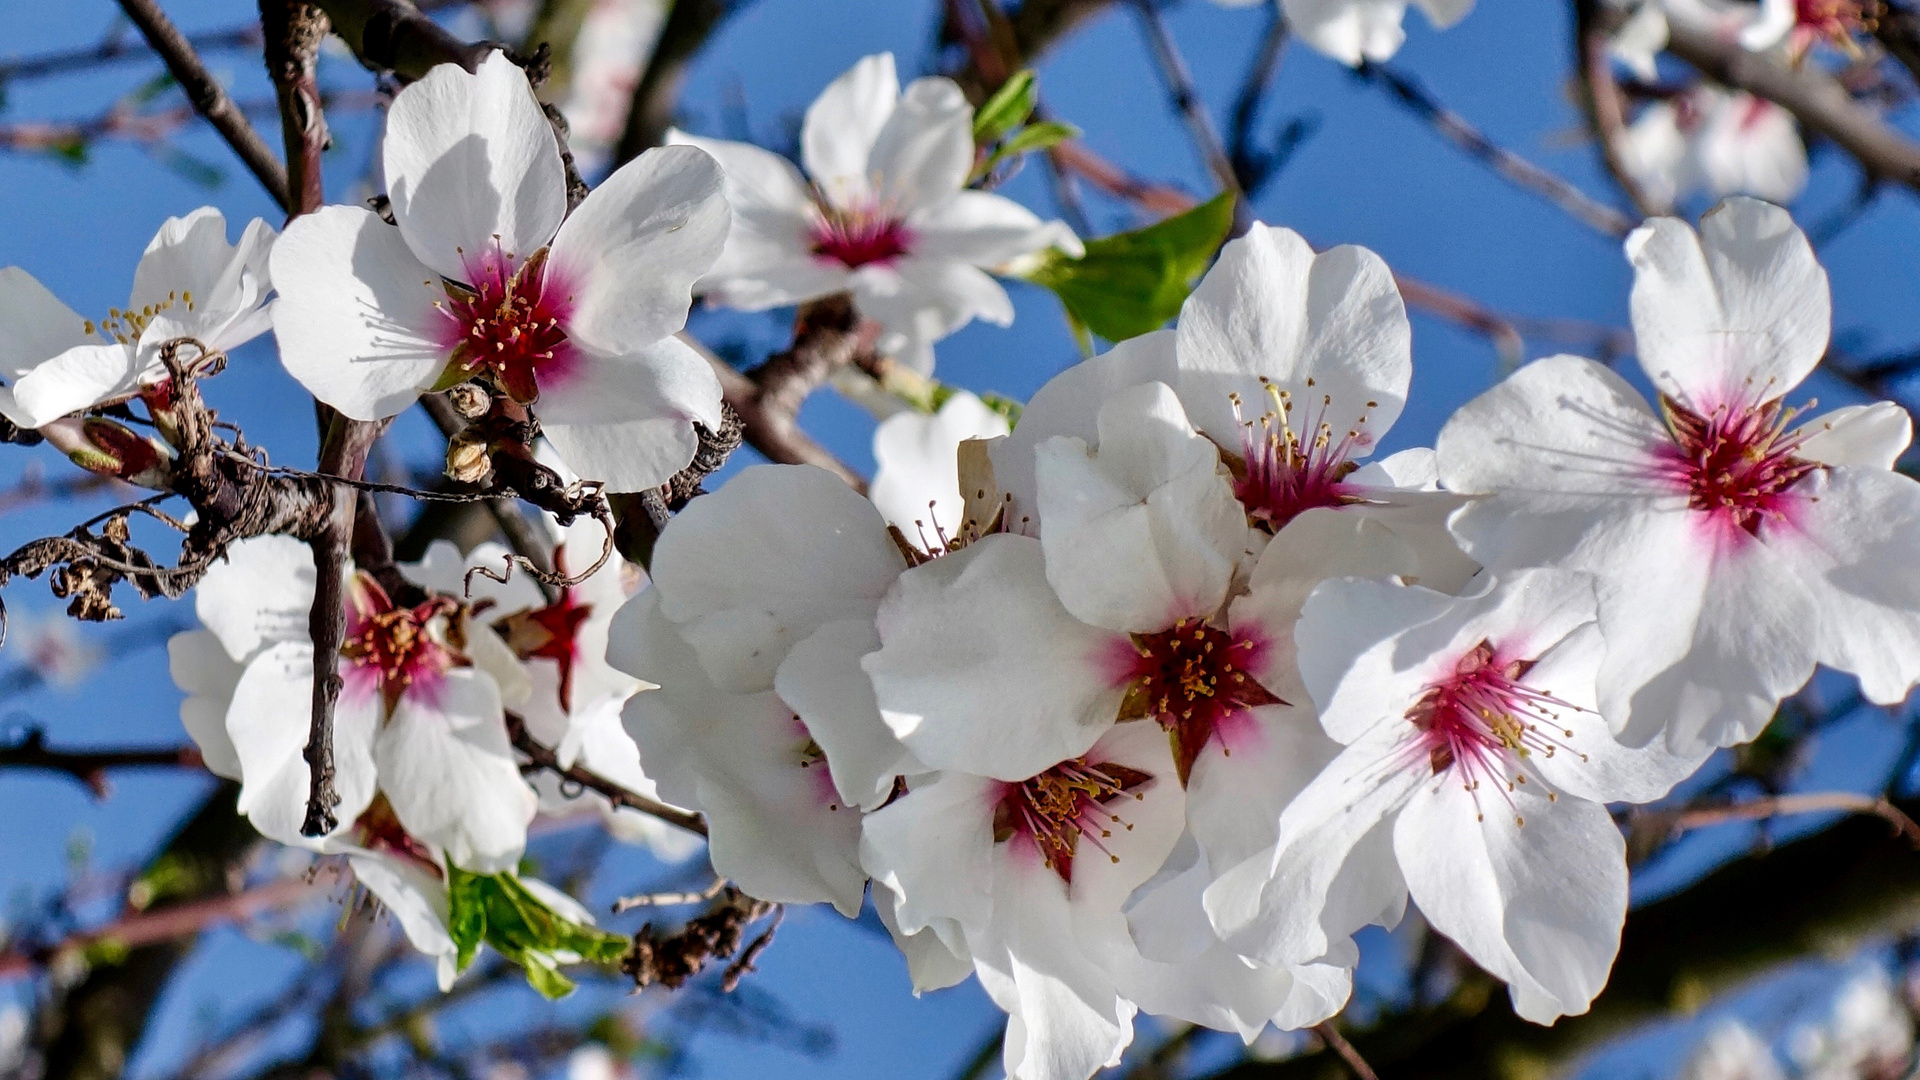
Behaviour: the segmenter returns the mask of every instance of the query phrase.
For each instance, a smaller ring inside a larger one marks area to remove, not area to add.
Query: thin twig
[[[324,204],[322,156],[330,142],[317,79],[318,48],[330,29],[326,16],[318,7],[303,0],[259,0],[265,38],[264,61],[275,88],[287,164],[287,185],[293,203],[287,206],[289,218],[319,209]]]
[[[29,974],[62,955],[84,954],[88,949],[109,943],[119,948],[130,948],[190,936],[216,924],[243,919],[260,912],[291,906],[322,891],[318,884],[299,877],[280,879],[234,895],[223,895],[153,911],[132,914],[101,927],[72,934],[59,942],[37,947],[17,945],[0,954],[0,978]]]
[[[202,768],[204,763],[197,747],[135,748],[122,747],[67,750],[48,748],[42,729],[34,728],[27,731],[19,741],[0,747],[0,769],[25,768],[64,773],[86,786],[96,799],[105,799],[109,793],[106,775],[107,771],[128,768]]]
[[[148,59],[154,54],[144,41],[132,41],[117,34],[103,39],[96,45],[50,52],[0,62],[0,85],[25,79],[65,74],[124,60]],[[248,23],[239,26],[189,35],[186,41],[200,53],[219,50],[258,48],[263,40],[258,23]]]
[[[577,764],[569,768],[562,768],[555,751],[534,739],[520,716],[510,711],[505,716],[513,747],[526,756],[533,766],[552,772],[562,779],[602,795],[615,805],[636,810],[703,836],[707,835],[707,825],[701,816],[638,794]]]
[[[728,880],[720,876],[704,889],[692,892],[667,892],[635,895],[616,899],[612,906],[612,911],[617,914],[640,907],[677,906],[699,903],[711,900],[727,887]]]
[[[1268,26],[1260,47],[1244,78],[1232,111],[1228,142],[1228,153],[1242,190],[1251,198],[1271,176],[1274,170],[1276,154],[1259,150],[1255,144],[1255,128],[1261,107],[1275,76],[1288,38],[1289,25],[1278,0],[1270,0]]]
[[[1567,181],[1500,146],[1466,120],[1443,105],[1415,79],[1387,65],[1369,62],[1356,69],[1356,75],[1386,89],[1392,98],[1429,123],[1441,135],[1508,180],[1548,200],[1584,224],[1610,237],[1623,238],[1638,224],[1624,214],[1589,197]]]
[[[1236,232],[1244,231],[1244,224],[1248,221],[1245,194],[1231,159],[1182,56],[1156,5],[1155,0],[1134,0],[1134,5],[1172,103],[1188,129],[1190,138],[1205,164],[1224,190],[1234,193],[1236,201]]]
[[[1338,1031],[1331,1021],[1325,1021],[1314,1026],[1314,1030],[1329,1047],[1335,1051],[1359,1080],[1379,1080],[1377,1075],[1358,1052]]]
[[[206,117],[281,208],[291,210],[293,203],[285,170],[212,73],[204,65],[189,39],[173,24],[155,0],[120,0],[120,6],[137,26],[201,115]]]
[[[1582,103],[1598,146],[1603,164],[1632,205],[1645,217],[1665,212],[1669,207],[1655,205],[1627,165],[1623,150],[1626,125],[1624,104],[1618,83],[1614,78],[1608,32],[1603,22],[1602,0],[1574,0],[1575,20],[1575,62],[1580,82]]]
[[[1723,806],[1681,808],[1671,811],[1646,812],[1636,816],[1636,823],[1664,829],[1673,834],[1727,822],[1760,820],[1800,814],[1839,811],[1877,816],[1886,821],[1916,849],[1920,849],[1920,825],[1884,797],[1847,792],[1826,792],[1783,795]]]

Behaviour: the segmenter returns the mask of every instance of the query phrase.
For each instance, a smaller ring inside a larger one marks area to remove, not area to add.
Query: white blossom
[[[1743,194],[1778,202],[1792,201],[1804,189],[1808,175],[1807,155],[1791,115],[1779,106],[1743,92],[1731,93],[1703,83],[1675,98],[1651,103],[1626,131],[1621,148],[1627,168],[1652,202],[1665,208],[1696,190],[1716,197]]]
[[[0,270],[0,412],[21,427],[42,427],[69,413],[129,398],[167,380],[159,349],[173,339],[194,338],[211,351],[230,351],[268,328],[269,256],[275,232],[258,218],[249,223],[236,246],[228,244],[226,220],[216,208],[203,207],[184,217],[167,219],[150,242],[135,271],[133,286],[125,309],[111,309],[98,321],[81,317],[19,266]],[[196,359],[190,350],[181,359]]]
[[[719,169],[707,155],[684,147],[651,150],[616,171],[568,215],[566,183],[557,142],[520,69],[495,52],[473,73],[444,64],[398,94],[388,114],[383,159],[396,229],[365,208],[332,205],[292,222],[273,259],[281,295],[272,316],[284,366],[315,396],[354,419],[374,420],[397,414],[428,389],[478,377],[539,413],[547,439],[575,472],[626,492],[657,486],[690,461],[698,443],[692,424],[720,426],[720,386],[706,359],[673,336],[684,324],[692,284],[719,256],[730,221]]]
[[[1282,0],[1282,7],[1291,30],[1317,51],[1351,66],[1388,60],[1399,50],[1406,37],[1402,24],[1410,0]],[[1465,17],[1473,8],[1473,0],[1411,0],[1439,30],[1449,28]],[[1244,7],[1267,2],[1267,0],[1214,0],[1226,7]]]
[[[1655,219],[1630,236],[1626,250],[1636,269],[1631,311],[1643,368],[1661,396],[1656,413],[1622,377],[1592,361],[1564,356],[1533,362],[1456,413],[1438,440],[1441,481],[1450,489],[1482,496],[1456,516],[1452,525],[1475,557],[1492,567],[1553,566],[1589,571],[1598,577],[1600,626],[1609,646],[1599,682],[1600,708],[1623,739],[1639,746],[1662,734],[1679,755],[1753,739],[1782,698],[1804,684],[1819,662],[1858,675],[1873,702],[1897,703],[1920,676],[1920,537],[1908,524],[1920,517],[1920,485],[1891,469],[1912,436],[1908,414],[1892,402],[1844,407],[1799,425],[1783,398],[1820,362],[1829,337],[1828,281],[1805,237],[1783,210],[1753,200],[1733,198],[1705,217],[1699,236],[1677,219]]]
[[[1056,246],[1078,255],[1080,242],[1061,222],[1047,222],[1005,197],[966,187],[974,168],[973,111],[956,82],[943,77],[923,77],[901,89],[890,52],[864,58],[829,85],[808,109],[800,139],[805,176],[789,160],[755,146],[671,132],[668,141],[703,148],[722,163],[736,219],[724,253],[698,287],[713,302],[750,311],[773,308],[849,291],[860,314],[885,328],[876,347],[924,373],[933,370],[933,343],[977,318],[1005,326],[1014,318],[1012,303],[991,272],[1021,258]]]

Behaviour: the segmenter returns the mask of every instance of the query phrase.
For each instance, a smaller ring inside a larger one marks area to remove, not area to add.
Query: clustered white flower
[[[1518,1015],[1542,1023],[1585,1011],[1607,981],[1629,899],[1624,844],[1606,806],[1659,799],[1718,748],[1751,740],[1819,664],[1856,675],[1870,701],[1898,702],[1920,676],[1920,484],[1892,469],[1912,430],[1895,404],[1852,405],[1805,421],[1786,399],[1822,359],[1831,327],[1828,277],[1785,210],[1736,197],[1692,227],[1657,217],[1627,239],[1637,351],[1655,401],[1605,364],[1565,355],[1532,362],[1456,412],[1433,446],[1376,456],[1410,394],[1413,337],[1392,273],[1377,255],[1260,224],[1227,245],[1170,328],[1125,341],[1053,378],[1013,424],[972,394],[880,425],[871,498],[814,466],[757,465],[686,507],[659,536],[643,591],[617,559],[554,600],[522,580],[465,584],[504,552],[437,545],[398,579],[350,569],[345,648],[317,659],[306,628],[315,592],[312,552],[286,536],[241,542],[198,586],[199,629],[171,643],[184,723],[264,836],[347,860],[450,980],[460,964],[447,925],[450,876],[511,872],[535,814],[579,805],[524,778],[508,733],[509,712],[562,759],[705,815],[714,870],[758,899],[879,911],[923,990],[975,975],[1009,1016],[1004,1065],[1019,1080],[1079,1080],[1120,1059],[1141,1011],[1240,1034],[1317,1024],[1346,1004],[1364,926],[1397,924],[1409,904],[1509,989]],[[234,249],[211,211],[168,223],[141,265],[130,309],[93,328],[17,270],[0,273],[7,416],[41,429],[122,395],[158,393],[157,343],[188,336],[225,350],[264,328],[270,267],[281,361],[318,397],[351,418],[385,419],[434,388],[476,378],[539,416],[562,470],[627,490],[657,486],[690,460],[697,424],[719,424],[719,385],[706,360],[676,338],[694,294],[753,309],[846,291],[886,332],[882,345],[927,368],[933,341],[970,319],[1012,317],[991,270],[1073,238],[1006,199],[972,190],[972,112],[946,79],[898,86],[890,56],[863,59],[809,110],[801,148],[812,181],[764,150],[685,136],[622,167],[571,212],[555,141],[519,69],[495,55],[473,72],[440,67],[394,100],[384,150],[393,217],[336,206],[296,219],[276,244],[257,222]],[[311,773],[303,752],[317,665],[344,680],[333,733],[340,825],[326,836],[301,835]],[[593,525],[555,533],[562,569],[594,563],[602,538]],[[602,804],[611,828],[677,856],[691,844]],[[542,902],[582,925],[587,915],[541,885]]]

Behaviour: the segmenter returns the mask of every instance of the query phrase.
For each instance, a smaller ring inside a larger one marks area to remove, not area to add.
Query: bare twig
[[[1133,0],[1153,55],[1173,104],[1185,123],[1191,140],[1206,166],[1224,190],[1234,192],[1236,203],[1236,232],[1243,231],[1248,221],[1245,194],[1231,159],[1182,56],[1153,0]]]
[[[671,124],[681,85],[690,62],[711,35],[726,18],[748,5],[740,0],[676,0],[655,41],[653,52],[635,87],[624,128],[615,148],[613,164],[616,168],[661,142]]]
[[[288,907],[321,893],[322,887],[303,878],[284,878],[235,894],[218,896],[148,912],[131,914],[104,926],[74,934],[54,944],[35,947],[16,946],[0,953],[0,978],[29,974],[60,955],[81,955],[90,950],[111,944],[117,951],[194,935],[213,925],[245,919],[262,912]]]
[[[636,810],[703,836],[707,835],[707,826],[701,816],[640,795],[577,764],[570,768],[562,768],[554,750],[536,741],[527,729],[524,719],[509,711],[506,715],[509,735],[516,750],[525,755],[533,766],[552,772],[563,780],[600,794],[616,805]]]
[[[1444,137],[1505,178],[1523,188],[1541,196],[1591,228],[1615,238],[1625,237],[1637,223],[1618,211],[1592,199],[1569,182],[1498,145],[1462,117],[1448,109],[1413,78],[1381,63],[1365,63],[1355,71],[1359,76],[1386,89],[1392,98],[1426,121]]]
[[[1357,1051],[1339,1032],[1332,1021],[1325,1021],[1314,1026],[1313,1030],[1328,1046],[1336,1052],[1359,1080],[1379,1080],[1377,1075]]]
[[[193,746],[158,748],[95,748],[84,750],[64,750],[47,747],[42,729],[32,728],[18,741],[0,747],[0,770],[11,768],[38,769],[66,774],[87,787],[96,799],[103,799],[110,793],[106,777],[107,771],[127,768],[199,768],[204,766],[199,750]]]
[[[1274,172],[1276,154],[1260,150],[1255,144],[1255,130],[1261,106],[1277,71],[1288,37],[1288,23],[1278,1],[1273,0],[1269,5],[1269,21],[1259,49],[1243,80],[1232,110],[1228,141],[1228,153],[1242,190],[1251,199]]]
[[[1737,43],[1675,21],[1670,27],[1668,51],[1715,81],[1771,101],[1792,113],[1805,127],[1826,137],[1854,158],[1866,172],[1920,191],[1920,148],[1852,99],[1842,83],[1810,63],[1788,68],[1765,54],[1750,52]]]
[[[721,382],[725,401],[740,415],[745,441],[771,461],[792,464],[813,464],[835,473],[857,490],[865,492],[865,480],[812,439],[797,424],[796,413],[803,399],[836,369],[852,361],[855,351],[863,346],[861,337],[844,326],[837,330],[825,326],[813,332],[798,331],[793,347],[745,375],[686,335],[681,337],[707,356]]]
[[[1920,849],[1920,825],[1886,798],[1849,792],[1827,792],[1784,795],[1722,806],[1682,807],[1674,810],[1638,812],[1630,819],[1636,828],[1647,828],[1673,834],[1727,822],[1760,820],[1801,814],[1840,811],[1881,817],[1914,848]]]
[[[612,906],[612,911],[617,914],[640,907],[669,906],[678,906],[704,902],[713,899],[730,884],[725,878],[717,878],[708,887],[696,892],[668,892],[636,895],[616,899]]]
[[[120,0],[121,7],[136,25],[187,94],[197,112],[206,117],[281,208],[291,210],[293,203],[285,170],[211,72],[205,67],[188,38],[173,24],[155,0]]]
[[[265,63],[275,86],[286,157],[288,190],[293,203],[287,206],[289,218],[318,209],[325,202],[322,184],[322,154],[331,141],[323,114],[317,75],[318,48],[330,28],[326,16],[318,7],[303,0],[259,0],[265,39]]]
[[[1601,0],[1575,0],[1575,59],[1581,92],[1581,101],[1599,149],[1603,165],[1642,217],[1664,212],[1669,208],[1654,204],[1626,165],[1623,150],[1626,123],[1623,99],[1614,76]]]
[[[65,74],[123,60],[145,59],[154,55],[145,41],[135,41],[116,35],[102,39],[97,45],[49,52],[0,62],[0,85],[30,78]],[[261,29],[256,22],[187,36],[187,43],[200,53],[219,50],[258,48],[262,41]]]
[[[438,63],[456,63],[472,72],[496,46],[490,43],[463,43],[405,0],[316,0],[330,20],[333,29],[362,61],[371,67],[392,71],[403,80],[419,79]]]

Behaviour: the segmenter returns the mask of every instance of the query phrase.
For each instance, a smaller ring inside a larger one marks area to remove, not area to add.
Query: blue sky
[[[1630,272],[1616,244],[1466,159],[1368,83],[1297,44],[1290,46],[1261,123],[1269,133],[1291,118],[1313,118],[1318,128],[1256,204],[1259,218],[1298,229],[1317,245],[1362,243],[1399,270],[1512,315],[1625,325]],[[713,1034],[694,1043],[693,1065],[705,1076],[941,1078],[952,1074],[1000,1021],[975,984],[914,999],[893,950],[873,931],[820,910],[794,913],[752,983],[783,1002],[796,1024],[831,1024],[834,1048],[821,1058]],[[161,219],[213,202],[233,220],[280,216],[216,139],[203,130],[183,134],[176,145],[226,174],[212,189],[133,145],[101,144],[82,167],[26,156],[0,156],[0,264],[22,264],[84,314],[123,302],[135,261]],[[1530,0],[1483,0],[1466,22],[1441,35],[1410,14],[1408,45],[1395,62],[1494,138],[1603,199],[1612,198],[1568,94],[1569,6]],[[687,80],[683,124],[695,132],[722,134],[720,103],[738,88],[757,136],[776,141],[824,83],[865,53],[893,50],[905,74],[926,68],[936,3],[900,0],[761,0],[721,31]],[[1042,95],[1053,114],[1083,127],[1088,144],[1137,173],[1203,195],[1211,188],[1153,70],[1133,15],[1118,4],[1040,64]],[[201,781],[158,773],[116,776],[112,799],[97,803],[69,781],[12,772],[0,774],[0,820],[29,823],[0,839],[8,895],[42,892],[63,880],[73,838],[84,837],[97,868],[136,863],[206,787]],[[1858,353],[1895,352],[1920,342],[1920,306],[1912,303],[1920,215],[1910,194],[1890,193],[1821,251],[1834,285],[1836,329]],[[43,723],[59,745],[183,740],[161,649],[120,657],[77,695],[45,690],[0,701],[4,724]],[[156,1076],[174,1066],[208,1018],[252,1001],[298,969],[287,949],[220,931],[170,991],[135,1073]],[[973,325],[940,345],[939,376],[960,386],[1023,398],[1078,356],[1052,297],[1034,288],[1014,286],[1018,318],[1012,329]],[[1385,447],[1428,444],[1448,413],[1500,376],[1498,357],[1482,338],[1416,311],[1414,395]],[[315,451],[310,405],[262,340],[240,351],[208,396],[281,462],[309,464]],[[1187,0],[1168,19],[1216,116],[1223,116],[1265,23],[1261,13]],[[7,87],[4,120],[91,115],[158,70],[150,63]],[[111,24],[115,8],[105,0],[4,5],[8,55],[87,44]],[[1869,784],[1902,735],[1877,714],[1850,721],[1825,739],[1804,783],[1815,788]],[[871,470],[871,420],[824,392],[810,402],[802,419],[819,439],[857,468]],[[1697,1022],[1594,1061],[1586,1076],[1666,1076]],[[1793,208],[1803,223],[1823,219],[1853,198],[1858,176],[1840,155],[1817,152],[1810,190]],[[327,188],[337,199],[364,170],[374,118],[336,116]],[[1741,852],[1751,835],[1734,828],[1703,837],[1647,887],[1672,888],[1710,862]],[[63,530],[99,505],[30,508],[0,516],[0,545]],[[1811,965],[1734,1003],[1757,1016],[1838,977],[1843,965]],[[255,12],[244,0],[174,0],[166,6],[187,30],[230,26]],[[514,994],[449,1018],[475,1031],[550,1015],[528,995]],[[701,315],[695,329],[778,348],[785,328],[774,318]],[[609,861],[593,900],[601,902],[660,873],[643,855],[623,852]],[[269,93],[257,56],[237,52],[210,58],[241,100]],[[412,420],[398,425],[394,453],[429,468],[434,451],[424,425]],[[55,457],[15,451],[0,457],[0,483],[13,483],[31,459],[53,476],[67,467]],[[15,613],[56,610],[40,583],[16,582],[5,596]],[[1368,980],[1390,984],[1395,945],[1383,935],[1369,942]],[[1054,211],[1036,170],[1006,189],[1045,215]],[[368,77],[350,62],[329,57],[322,77],[332,87],[364,88]],[[1137,224],[1129,209],[1088,196],[1094,221],[1105,229]],[[130,620],[189,619],[187,607],[133,603]],[[582,994],[559,1015],[589,1015],[613,999]],[[1812,386],[1828,406],[1852,400],[1843,386]],[[1552,349],[1530,341],[1529,359]]]

